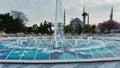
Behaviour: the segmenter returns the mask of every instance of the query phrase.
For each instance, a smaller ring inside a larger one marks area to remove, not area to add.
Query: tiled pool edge
[[[104,58],[100,59],[96,58],[98,59],[88,59],[74,60],[0,60],[0,63],[5,64],[57,64],[70,63],[86,63],[99,62],[109,62],[116,61],[120,61],[120,58]]]

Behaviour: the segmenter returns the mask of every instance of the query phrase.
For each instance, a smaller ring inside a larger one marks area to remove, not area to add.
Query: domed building
[[[78,32],[77,26],[79,25],[79,24],[83,26],[84,25],[83,21],[82,21],[78,18],[74,18],[76,19],[72,19],[70,23],[70,24],[73,28],[73,33],[72,31],[73,34]]]
[[[70,25],[76,25],[80,24],[83,25],[83,21],[82,21],[78,18],[74,18],[76,19],[72,19],[70,23]]]
[[[77,18],[77,17],[71,20],[70,24],[73,28],[73,33],[72,31],[73,34],[78,33],[79,29],[78,30],[78,25],[82,25],[80,26],[85,27],[86,24],[89,24],[89,18],[89,14],[85,12],[85,6],[83,9],[83,15],[82,13],[83,18],[83,22],[81,19]],[[85,28],[83,31],[84,33]],[[88,18],[86,19],[87,16]],[[86,21],[87,20],[87,23]]]

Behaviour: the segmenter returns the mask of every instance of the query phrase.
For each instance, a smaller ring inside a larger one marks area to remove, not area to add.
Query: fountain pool
[[[69,62],[88,62],[92,61],[115,60],[119,60],[120,54],[120,39],[118,39],[114,37],[105,37],[107,38],[99,37],[87,37],[76,36],[72,37],[63,37],[65,38],[61,40],[57,40],[57,42],[58,46],[56,48],[56,41],[52,38],[54,37],[35,37],[11,38],[4,38],[0,39],[0,62],[13,62],[24,63],[22,62],[31,63],[46,63]]]

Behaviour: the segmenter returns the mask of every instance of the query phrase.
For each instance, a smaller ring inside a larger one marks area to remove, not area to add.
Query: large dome
[[[78,18],[74,18],[76,19],[71,20],[70,25],[81,24],[82,24],[82,21]]]

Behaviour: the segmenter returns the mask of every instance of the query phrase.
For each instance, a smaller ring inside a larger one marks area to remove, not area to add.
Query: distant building
[[[74,18],[76,19],[72,19],[70,23],[70,25],[78,25],[79,24],[84,25],[83,21],[82,21],[78,18]]]
[[[72,31],[73,34],[77,32],[77,25],[81,24],[83,26],[84,25],[83,21],[82,21],[78,18],[74,18],[76,19],[72,19],[70,23],[70,24],[73,28],[73,33]]]

